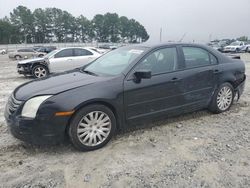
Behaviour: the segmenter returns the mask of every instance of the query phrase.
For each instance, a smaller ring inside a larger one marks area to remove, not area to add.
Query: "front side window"
[[[94,54],[89,51],[84,49],[74,49],[74,55],[77,56],[85,56],[92,55]]]
[[[186,68],[191,68],[195,67],[206,66],[211,64],[210,61],[209,52],[201,48],[195,47],[182,47],[184,55]]]
[[[157,74],[171,72],[178,69],[177,66],[177,53],[176,48],[174,48],[168,47],[170,48],[166,48],[158,50],[154,52],[149,55],[140,63],[136,69],[137,70],[150,70],[152,74]]]
[[[56,56],[53,57],[57,58],[68,57],[72,57],[73,55],[73,49],[65,49],[61,51],[54,55]]]

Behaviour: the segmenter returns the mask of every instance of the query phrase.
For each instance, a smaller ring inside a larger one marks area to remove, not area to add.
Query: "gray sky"
[[[250,0],[84,0],[4,0],[0,0],[0,17],[3,17],[9,14],[13,9],[19,5],[23,5],[33,10],[36,8],[54,7],[66,10],[76,16],[82,14],[89,19],[92,19],[94,15],[99,13],[103,14],[107,12],[117,13],[121,16],[126,16],[129,18],[134,18],[144,25],[150,36],[150,41],[155,42],[159,41],[160,28],[162,27],[162,41],[175,40],[180,40],[185,32],[186,35],[183,41],[189,42],[193,40],[197,42],[207,42],[210,35],[212,39],[219,38],[233,38],[245,35],[250,38]]]

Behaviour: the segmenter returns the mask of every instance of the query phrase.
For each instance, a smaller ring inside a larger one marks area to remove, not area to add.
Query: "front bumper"
[[[31,65],[22,65],[18,64],[17,67],[17,72],[20,74],[24,74],[24,75],[28,74],[31,75],[32,74],[32,70]]]
[[[7,114],[9,113],[5,113],[5,118],[10,130],[13,136],[23,141],[28,142],[34,144],[48,144],[61,142],[64,139],[66,127],[69,119],[68,117],[56,117],[52,118],[42,117],[36,117],[35,119],[31,119],[18,116],[10,115]]]
[[[246,76],[245,76],[242,82],[235,88],[235,93],[236,91],[238,95],[238,99],[237,99],[238,101],[240,97],[243,93],[245,88],[245,84]]]

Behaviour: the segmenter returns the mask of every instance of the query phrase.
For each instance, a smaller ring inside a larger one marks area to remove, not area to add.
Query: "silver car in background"
[[[12,52],[9,52],[9,58],[13,58],[17,60],[22,59],[26,59],[38,57],[42,57],[47,54],[43,52],[38,52],[34,50],[29,48],[24,48],[26,49],[19,49]]]
[[[39,78],[47,76],[48,74],[61,72],[74,69],[80,67],[81,67],[89,63],[97,58],[102,55],[91,48],[85,47],[86,48],[80,47],[68,47],[70,48],[66,48],[55,50],[53,51],[41,58],[37,58],[19,61],[17,65],[17,72],[20,74],[27,75],[31,75],[36,78]]]

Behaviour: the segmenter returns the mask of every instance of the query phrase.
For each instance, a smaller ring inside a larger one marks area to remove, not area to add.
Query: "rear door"
[[[59,72],[72,69],[74,68],[73,62],[74,56],[74,52],[72,48],[68,48],[70,49],[64,49],[58,52],[54,55],[54,57],[49,60],[49,68],[50,72]]]
[[[90,62],[96,58],[94,54],[88,50],[79,48],[75,48],[74,50],[74,54],[73,65],[75,68],[80,67],[84,65],[85,65]]]
[[[185,100],[185,106],[189,108],[193,107],[194,108],[199,108],[206,107],[210,101],[212,95],[215,89],[217,81],[217,74],[219,74],[219,70],[217,70],[218,62],[215,56],[209,52],[205,49],[199,47],[189,46],[182,46],[183,57],[184,65],[184,69],[182,75],[181,87]]]

